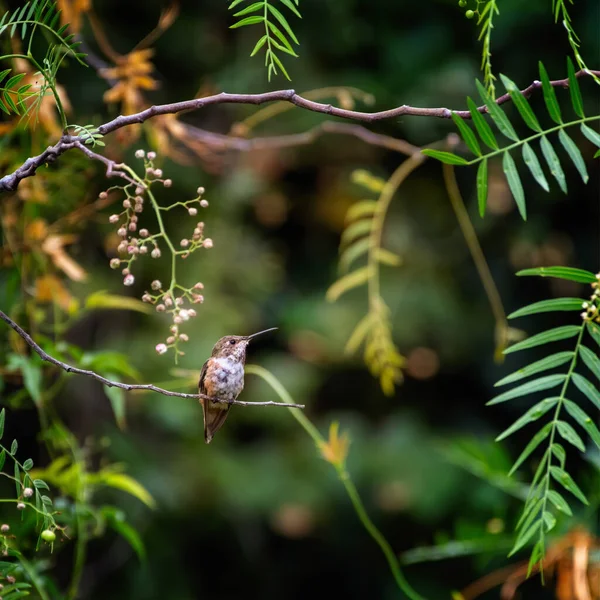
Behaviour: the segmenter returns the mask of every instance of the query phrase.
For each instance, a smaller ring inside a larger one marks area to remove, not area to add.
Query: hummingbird
[[[247,347],[250,341],[257,336],[278,329],[275,327],[258,332],[248,336],[237,336],[233,335],[222,337],[213,348],[211,356],[204,364],[200,373],[199,386],[199,393],[229,402],[236,400],[244,386],[244,369]],[[204,435],[206,444],[210,443],[215,434],[221,427],[225,421],[231,406],[230,404],[214,402],[200,398],[204,417]]]

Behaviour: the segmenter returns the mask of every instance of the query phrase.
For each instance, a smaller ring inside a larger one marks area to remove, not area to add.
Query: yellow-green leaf
[[[85,303],[85,308],[90,309],[106,309],[129,310],[148,314],[152,312],[152,307],[135,298],[111,294],[104,291],[98,291],[87,297]]]
[[[128,475],[123,473],[118,473],[110,471],[99,471],[101,472],[89,475],[91,482],[121,490],[135,497],[153,510],[156,506],[156,502],[149,492],[137,481]]]
[[[365,266],[343,277],[330,286],[326,293],[326,299],[330,302],[336,301],[341,295],[350,290],[367,282],[370,272],[369,268]]]
[[[383,248],[375,248],[374,255],[377,261],[383,264],[390,266],[399,266],[402,262],[402,258],[396,254]]]

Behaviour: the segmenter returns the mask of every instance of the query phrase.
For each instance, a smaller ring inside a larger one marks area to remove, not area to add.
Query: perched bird
[[[218,341],[213,348],[211,356],[204,364],[200,373],[199,386],[199,393],[229,402],[236,400],[244,386],[244,369],[247,346],[254,337],[272,331],[278,328],[272,328],[247,336],[225,336]],[[221,427],[225,421],[232,404],[213,402],[200,397],[204,418],[204,434],[206,443],[210,443],[215,434]]]

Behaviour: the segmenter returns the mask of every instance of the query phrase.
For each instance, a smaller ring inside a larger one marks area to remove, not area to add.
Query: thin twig
[[[403,105],[392,109],[370,113],[344,109],[313,101],[299,95],[291,89],[255,94],[240,94],[222,93],[180,102],[152,106],[140,112],[126,116],[122,115],[98,127],[97,131],[104,136],[126,126],[143,123],[150,118],[160,115],[194,111],[214,104],[246,104],[257,105],[278,101],[287,102],[305,110],[356,121],[371,123],[377,121],[407,116],[424,116],[450,119],[453,113],[467,119],[472,118],[469,110],[452,110],[448,108],[425,108]],[[54,146],[50,146],[42,154],[27,159],[24,164],[12,173],[0,178],[0,192],[16,190],[21,180],[33,175],[40,166],[54,161],[59,156],[71,148],[79,146],[73,136],[66,134]],[[536,80],[521,92],[527,97],[542,86],[540,81]],[[576,77],[591,76],[600,76],[600,71],[581,70],[576,73]],[[568,87],[568,78],[549,82],[554,87]],[[508,93],[496,98],[496,104],[502,104],[512,100]],[[484,104],[476,109],[482,113],[487,113],[487,108]]]
[[[110,387],[117,387],[128,391],[133,390],[143,390],[154,391],[166,396],[208,400],[217,403],[241,405],[242,406],[273,406],[304,409],[304,405],[292,403],[284,403],[271,401],[261,402],[247,402],[236,400],[231,401],[209,396],[204,394],[189,394],[174,392],[160,388],[151,384],[128,384],[110,380],[92,371],[72,366],[53,357],[47,353],[33,340],[29,334],[10,318],[10,317],[0,310],[0,318],[8,324],[43,360],[51,363],[69,373],[73,373],[87,376],[97,380]]]

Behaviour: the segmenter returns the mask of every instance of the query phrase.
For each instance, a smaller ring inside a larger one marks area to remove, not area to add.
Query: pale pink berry
[[[125,276],[129,274],[130,272],[129,268],[124,268],[122,271],[122,275]]]
[[[175,341],[175,337],[173,336],[169,336],[166,341],[168,345],[169,344],[173,344]]]
[[[164,304],[158,304],[156,307],[156,311],[159,312],[165,312],[166,308]]]
[[[142,298],[141,298],[143,302],[147,302],[148,303],[152,302],[152,298],[148,293],[144,293],[146,294],[143,294]]]
[[[198,187],[197,190],[197,194],[200,196],[205,192],[205,188],[203,187]]]
[[[160,343],[156,345],[156,352],[160,355],[164,354],[166,353],[168,349],[166,344],[162,343]]]
[[[151,151],[147,153],[147,158],[150,160],[154,160],[156,157],[156,153],[153,151]]]
[[[200,206],[203,208],[205,208],[209,206],[209,202],[206,200],[204,199],[200,201]]]
[[[161,256],[161,252],[158,248],[154,248],[151,253],[151,257],[154,258],[158,258]]]
[[[184,334],[180,334],[179,339],[184,342],[187,342],[189,339],[188,335]]]
[[[206,238],[203,242],[203,247],[209,249],[213,247],[213,242],[211,238]]]
[[[140,237],[145,238],[149,235],[148,229],[142,228],[139,232]]]
[[[177,299],[176,297],[175,303],[177,306],[181,306],[182,305],[184,301],[182,297],[178,297]]]
[[[139,159],[144,158],[145,154],[144,150],[142,149],[137,149],[135,153],[135,157]]]
[[[191,317],[195,317],[197,314],[195,310],[193,309],[189,309],[187,312],[188,316]]]
[[[164,172],[160,169],[154,169],[154,175],[158,178],[162,177],[163,173]]]
[[[135,279],[133,275],[131,274],[127,274],[129,275],[126,275],[123,282],[125,286],[132,286],[134,283]]]
[[[198,282],[192,287],[195,289],[204,289],[204,286],[202,282]]]
[[[151,282],[151,286],[153,290],[160,290],[162,286],[162,283],[159,281],[161,280],[154,280]]]
[[[165,179],[163,183],[164,187],[168,187],[167,188],[171,187],[172,183],[172,180],[170,179]]]
[[[143,194],[144,190],[145,189],[139,186],[135,189],[135,194],[139,196],[139,195]]]
[[[121,262],[118,258],[114,258],[112,259],[111,259],[109,264],[111,269],[118,269],[120,266],[120,262]]]
[[[199,294],[194,294],[192,295],[193,301],[193,303],[203,303],[204,301],[204,296]]]
[[[173,317],[173,322],[176,324],[180,324],[184,321],[183,320],[180,316],[177,315]]]
[[[196,216],[198,211],[197,210],[196,208],[192,207],[191,206],[188,210],[189,215],[192,216]]]
[[[147,254],[148,250],[148,248],[147,246],[143,246],[139,248],[139,253],[142,254]]]
[[[164,302],[167,307],[172,307],[173,305],[173,301],[170,296],[169,298],[168,295],[166,298],[165,296]]]
[[[33,496],[34,490],[30,487],[26,487],[23,491],[23,495],[25,498],[29,498]]]
[[[128,209],[131,208],[131,203],[129,199],[125,199],[122,204],[124,208]]]
[[[124,227],[120,227],[117,231],[118,236],[121,237],[125,237],[127,234],[127,229]]]
[[[137,224],[134,222],[130,222],[128,228],[130,232],[135,232],[137,229]]]
[[[10,526],[7,524],[2,524],[0,527],[0,531],[3,533],[7,533],[10,529]]]
[[[181,310],[179,313],[179,315],[183,321],[188,321],[190,317],[189,312],[190,311],[185,310]]]
[[[23,502],[18,502],[16,506],[17,510],[24,510],[26,506]]]
[[[107,192],[105,191],[103,191],[99,193],[99,198],[102,199],[106,199],[108,196]]]
[[[124,239],[117,247],[117,251],[120,253],[122,253],[126,251],[128,245],[126,241]]]
[[[119,215],[115,214],[114,214],[109,217],[109,223],[117,223],[119,220]]]
[[[189,245],[189,240],[187,239],[183,239],[180,241],[180,245],[185,248],[186,247]]]

